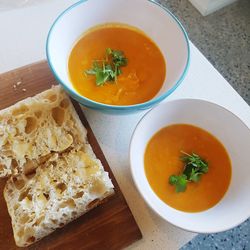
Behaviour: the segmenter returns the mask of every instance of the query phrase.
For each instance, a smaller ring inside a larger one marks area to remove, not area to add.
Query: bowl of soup
[[[154,108],[145,115],[137,126],[132,137],[130,147],[130,163],[133,179],[141,195],[149,206],[165,220],[185,230],[201,233],[213,233],[228,230],[240,224],[250,216],[250,202],[249,195],[250,185],[249,180],[250,176],[249,165],[250,130],[237,116],[219,105],[202,100],[194,99],[181,99],[162,103]]]
[[[177,88],[183,80],[188,70],[190,55],[189,42],[188,37],[182,25],[173,14],[153,1],[137,0],[106,0],[100,1],[92,0],[90,1],[81,1],[71,6],[58,17],[52,26],[48,34],[46,50],[48,63],[53,73],[58,81],[72,97],[82,104],[91,108],[108,112],[127,113],[147,109],[163,100]]]

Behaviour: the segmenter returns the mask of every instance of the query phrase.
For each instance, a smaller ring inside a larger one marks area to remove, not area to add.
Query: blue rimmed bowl
[[[47,59],[50,67],[57,80],[72,97],[84,106],[95,109],[107,112],[120,114],[134,112],[147,109],[160,102],[172,93],[180,84],[183,80],[187,72],[190,58],[189,40],[184,28],[173,14],[153,1],[137,0],[90,0],[88,1],[82,1],[78,2],[67,9],[56,19],[50,30],[48,35],[46,49]],[[73,87],[68,74],[68,58],[75,42],[80,38],[82,34],[90,28],[105,23],[121,23],[130,25],[138,28],[145,32],[158,46],[164,56],[166,63],[166,78],[161,89],[154,98],[146,102],[140,104],[124,106],[109,105],[96,102],[89,99],[79,94]]]

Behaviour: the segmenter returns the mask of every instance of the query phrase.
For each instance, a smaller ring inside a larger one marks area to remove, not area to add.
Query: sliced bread
[[[17,246],[24,247],[29,245],[39,240],[52,232],[57,228],[61,227],[85,213],[102,202],[107,197],[113,194],[113,186],[107,172],[105,172],[100,162],[95,156],[90,146],[86,143],[83,148],[82,146],[60,154],[54,153],[40,166],[36,169],[32,176],[28,177],[24,174],[12,177],[8,180],[4,192],[4,196],[7,203],[8,210],[11,217],[14,236]]]
[[[4,110],[0,111],[0,177],[6,177],[22,173],[28,174],[53,153],[59,153],[72,148],[85,142],[86,140],[86,130],[82,125],[70,100],[61,87],[56,86],[35,96],[24,100]]]

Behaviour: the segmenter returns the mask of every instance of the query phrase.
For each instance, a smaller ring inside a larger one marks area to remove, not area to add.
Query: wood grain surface
[[[88,134],[88,139],[95,153],[102,163],[105,169],[109,174],[115,187],[115,195],[109,198],[106,202],[74,221],[62,228],[57,230],[50,235],[26,249],[31,249],[42,250],[46,249],[75,250],[87,249],[96,250],[112,250],[121,249],[142,238],[141,233],[113,175],[111,170],[93,133],[79,105],[75,101],[73,103],[83,124],[87,128]],[[35,63],[0,75],[0,109],[5,108],[27,97],[32,96],[51,87],[51,85],[57,84],[55,79],[50,71],[46,61]],[[2,193],[6,180],[0,180],[0,249],[5,250],[11,250],[18,249],[15,244],[12,231],[11,222]]]

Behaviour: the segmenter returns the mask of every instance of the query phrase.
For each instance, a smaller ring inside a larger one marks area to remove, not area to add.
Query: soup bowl
[[[177,88],[184,78],[188,70],[190,54],[188,37],[184,29],[176,17],[166,9],[152,1],[146,0],[104,0],[100,2],[99,0],[93,0],[89,1],[82,1],[78,2],[67,9],[56,19],[49,32],[47,40],[46,51],[48,63],[54,75],[58,81],[71,96],[80,103],[90,108],[118,114],[133,112],[147,109],[158,103],[168,96]],[[114,105],[109,105],[93,101],[79,94],[74,88],[70,80],[68,72],[68,58],[75,42],[79,40],[83,33],[95,26],[109,23],[120,23],[135,27],[141,30],[157,44],[163,54],[166,64],[166,77],[162,87],[156,96],[152,99],[146,102],[133,105],[120,106]]]
[[[137,126],[132,137],[130,147],[130,163],[132,175],[135,183],[141,195],[149,206],[159,215],[165,220],[185,230],[201,233],[213,233],[227,230],[236,226],[245,220],[250,217],[250,201],[249,197],[250,183],[249,159],[250,137],[250,130],[239,118],[229,111],[222,107],[206,101],[193,99],[181,99],[162,103],[154,108],[143,117]],[[213,135],[223,144],[231,159],[232,173],[230,184],[224,196],[216,205],[205,211],[192,213],[179,211],[171,207],[162,201],[156,194],[151,187],[146,176],[144,166],[144,155],[147,144],[154,134],[164,127],[174,124],[190,124],[201,128],[207,131]]]

